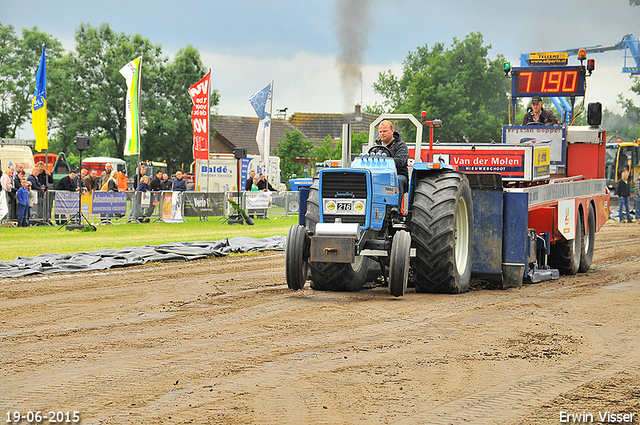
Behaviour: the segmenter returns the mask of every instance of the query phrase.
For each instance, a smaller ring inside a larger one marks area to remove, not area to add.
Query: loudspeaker
[[[598,102],[588,104],[587,117],[588,124],[591,126],[600,126],[602,119],[602,105]]]
[[[247,157],[247,149],[245,148],[235,148],[234,151],[234,155],[235,159],[242,159]]]
[[[80,137],[80,136],[76,138],[75,145],[77,149],[81,151],[86,150],[90,150],[91,148],[92,142],[92,138],[90,137]]]

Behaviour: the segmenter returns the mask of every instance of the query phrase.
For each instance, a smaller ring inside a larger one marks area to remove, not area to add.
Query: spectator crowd
[[[93,193],[97,191],[116,192],[126,192],[129,187],[127,178],[125,174],[116,170],[111,163],[105,163],[105,170],[99,176],[97,170],[83,168],[78,172],[72,170],[54,185],[54,179],[52,173],[45,166],[44,161],[39,161],[30,173],[26,172],[22,164],[8,166],[4,173],[0,168],[0,184],[5,200],[8,211],[1,219],[16,223],[21,227],[26,227],[43,221],[45,211],[50,214],[53,207],[54,196],[46,196],[48,190],[84,193]],[[175,173],[175,178],[171,179],[168,174],[158,171],[152,179],[146,175],[146,167],[141,164],[134,178],[133,185],[135,204],[136,208],[131,208],[130,219],[148,222],[150,217],[154,212],[161,191],[172,191],[183,192],[188,189],[181,170]],[[147,194],[152,197],[146,209],[138,208],[142,194]],[[56,213],[54,219],[57,224],[62,224],[69,219]]]

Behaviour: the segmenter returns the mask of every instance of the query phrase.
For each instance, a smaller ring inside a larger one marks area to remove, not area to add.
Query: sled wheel
[[[556,242],[555,244],[551,246],[551,253],[549,261],[551,267],[558,269],[561,274],[571,275],[575,275],[578,271],[580,264],[582,250],[583,232],[582,221],[581,216],[579,216],[575,228],[575,237],[571,240],[564,240]]]
[[[587,222],[587,232],[583,238],[582,249],[578,271],[578,272],[583,273],[589,270],[592,262],[595,242],[596,224],[595,208],[590,204],[588,209]],[[582,223],[583,226],[584,221]]]
[[[404,230],[400,230],[393,236],[392,246],[390,256],[389,281],[389,293],[395,297],[404,296],[407,286],[409,271],[411,240],[411,235]]]
[[[298,290],[303,289],[306,281],[308,270],[308,264],[304,253],[308,251],[308,238],[305,227],[298,225],[290,226],[286,239],[285,260],[287,285],[292,290]]]

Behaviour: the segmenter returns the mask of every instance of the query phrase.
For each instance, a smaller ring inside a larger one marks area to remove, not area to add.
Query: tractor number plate
[[[345,263],[352,263],[355,258],[355,238],[328,237],[324,236],[315,236],[311,238],[310,253],[309,261],[314,262]]]
[[[340,211],[351,211],[352,209],[352,203],[350,202],[337,202],[337,210]]]

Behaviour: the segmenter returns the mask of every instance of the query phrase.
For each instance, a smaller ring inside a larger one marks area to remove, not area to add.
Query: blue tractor
[[[349,168],[327,168],[320,171],[309,190],[304,224],[293,225],[289,230],[285,255],[287,283],[290,289],[300,290],[309,279],[314,290],[359,291],[374,274],[381,274],[392,296],[403,296],[411,279],[417,292],[460,293],[467,291],[471,277],[473,232],[473,209],[471,191],[467,177],[447,164],[422,162],[420,153],[423,124],[410,114],[387,114],[381,116],[371,124],[369,150],[354,160]],[[404,198],[405,213],[398,211],[398,179],[394,161],[384,146],[372,144],[375,125],[384,119],[409,119],[417,128],[415,152],[408,192]],[[423,115],[423,122],[431,127],[438,126],[438,121],[426,121]]]

